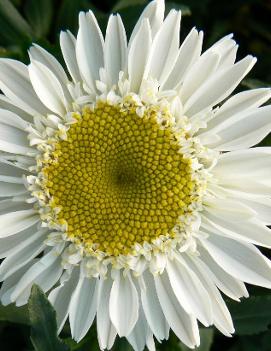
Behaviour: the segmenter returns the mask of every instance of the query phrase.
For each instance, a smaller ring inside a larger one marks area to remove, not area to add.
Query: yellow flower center
[[[127,111],[117,106],[111,106],[105,103],[99,103],[93,111],[85,106],[80,116],[74,114],[77,118],[77,122],[70,127],[67,133],[67,139],[55,142],[55,150],[50,159],[44,166],[42,172],[44,178],[43,187],[49,198],[49,206],[60,208],[57,218],[58,223],[66,223],[68,236],[88,249],[101,251],[110,256],[126,255],[131,253],[135,244],[151,243],[163,234],[173,238],[175,234],[173,229],[178,223],[180,217],[187,213],[189,205],[195,200],[195,191],[196,183],[192,178],[191,161],[183,157],[179,150],[178,140],[171,127],[162,126],[157,120],[157,112],[153,109],[147,110],[141,118],[132,107]]]

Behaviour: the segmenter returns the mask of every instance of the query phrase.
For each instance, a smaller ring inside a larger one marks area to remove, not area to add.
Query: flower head
[[[0,59],[0,87],[4,94],[0,96],[0,185],[1,189],[0,214],[0,255],[5,258],[0,267],[0,277],[3,283],[0,293],[2,304],[14,302],[19,306],[27,302],[33,283],[39,284],[45,292],[50,291],[49,298],[56,310],[59,331],[69,316],[72,335],[77,342],[84,337],[96,317],[99,344],[101,349],[111,349],[117,335],[126,337],[135,350],[155,349],[153,335],[159,341],[168,338],[170,328],[187,345],[192,348],[200,344],[197,320],[206,326],[214,325],[228,337],[234,332],[231,317],[219,290],[236,300],[248,295],[244,282],[271,288],[271,264],[255,245],[271,248],[271,235],[267,225],[271,223],[270,178],[271,149],[266,147],[249,148],[260,142],[270,131],[270,106],[261,107],[271,96],[270,89],[256,89],[229,96],[256,62],[255,58],[248,56],[236,63],[237,45],[231,36],[224,37],[202,54],[203,33],[193,28],[180,46],[179,39],[181,12],[172,10],[164,20],[164,1],[154,0],[145,8],[127,44],[125,29],[119,15],[110,16],[104,39],[92,12],[80,13],[77,39],[69,32],[61,32],[60,43],[69,76],[53,56],[36,44],[29,49],[30,66],[10,59]]]

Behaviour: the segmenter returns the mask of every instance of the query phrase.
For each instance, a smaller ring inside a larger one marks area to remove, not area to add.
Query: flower
[[[0,203],[0,257],[5,259],[0,266],[0,277],[3,283],[0,293],[2,304],[16,303],[19,307],[27,302],[32,285],[36,283],[45,291],[56,310],[59,332],[69,316],[72,336],[77,342],[83,338],[96,318],[98,338],[101,350],[111,348],[117,335],[127,338],[134,350],[155,349],[153,335],[159,341],[168,338],[170,328],[187,345],[192,348],[200,344],[197,320],[205,326],[214,325],[225,335],[230,336],[234,331],[231,317],[219,290],[234,300],[249,296],[243,282],[271,288],[271,263],[256,246],[271,247],[271,235],[267,225],[271,224],[270,175],[271,150],[267,147],[249,148],[261,141],[271,130],[270,106],[261,107],[271,96],[270,89],[258,89],[242,92],[228,98],[257,60],[250,55],[235,63],[237,46],[231,35],[223,38],[202,54],[203,33],[193,28],[180,47],[179,36],[181,13],[172,9],[164,20],[164,1],[154,0],[147,6],[136,25],[128,43],[120,15],[111,15],[104,39],[92,11],[79,14],[79,30],[76,40],[70,32],[61,32],[60,44],[70,78],[54,57],[36,44],[29,49],[30,66],[11,59],[0,59],[0,87],[4,94],[0,96],[0,183],[2,199]]]

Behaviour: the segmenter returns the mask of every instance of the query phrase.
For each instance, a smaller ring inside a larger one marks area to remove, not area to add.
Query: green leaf
[[[200,346],[194,349],[194,351],[210,351],[213,341],[214,333],[213,329],[210,328],[206,329],[208,328],[200,329]],[[191,349],[181,343],[181,350],[183,351],[187,351],[191,350]]]
[[[36,351],[65,351],[69,350],[68,346],[66,345],[58,338],[57,333],[56,315],[55,311],[46,296],[38,286],[34,285],[31,291],[31,295],[29,301],[29,313],[31,325],[31,340],[34,347]]]
[[[80,11],[86,11],[90,9],[91,7],[88,1],[86,0],[63,0],[61,4],[57,21],[57,32],[68,29],[72,31],[74,33],[76,33],[78,28],[78,15]]]
[[[115,12],[116,12],[123,9],[130,7],[139,5],[143,5],[147,4],[148,1],[146,0],[119,0],[114,6],[112,11]]]
[[[21,44],[21,42],[29,41],[33,37],[33,33],[29,25],[14,6],[9,0],[0,0],[0,19],[1,37],[8,43],[12,44],[17,43]]]
[[[242,301],[241,303],[231,302],[228,305],[233,318],[235,329],[236,334],[243,335],[249,335],[256,334],[268,330],[268,326],[271,325],[271,295],[261,296],[252,296],[248,299]]]
[[[37,38],[41,38],[43,36],[47,35],[50,29],[51,24],[52,20],[53,8],[52,0],[27,0],[25,4],[25,14],[28,21],[33,29],[37,37]]]
[[[0,305],[0,321],[6,321],[14,323],[25,324],[27,325],[30,324],[27,306],[20,307],[16,307],[14,304],[10,304],[12,305],[4,306]]]

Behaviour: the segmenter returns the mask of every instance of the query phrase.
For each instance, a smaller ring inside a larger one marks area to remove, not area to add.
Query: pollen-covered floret
[[[77,123],[72,125],[67,133],[67,140],[58,141],[55,146],[57,157],[53,158],[42,171],[45,179],[43,185],[53,204],[61,209],[58,215],[58,221],[67,223],[67,233],[70,238],[75,239],[87,247],[101,251],[111,256],[130,253],[135,244],[151,243],[155,239],[162,235],[174,236],[173,228],[178,223],[178,219],[186,213],[194,198],[196,184],[192,179],[191,161],[184,158],[180,152],[178,142],[171,128],[161,126],[157,121],[155,110],[146,111],[142,118],[136,114],[135,108],[125,111],[116,106],[101,103],[93,110],[85,106],[81,115],[77,116]]]

